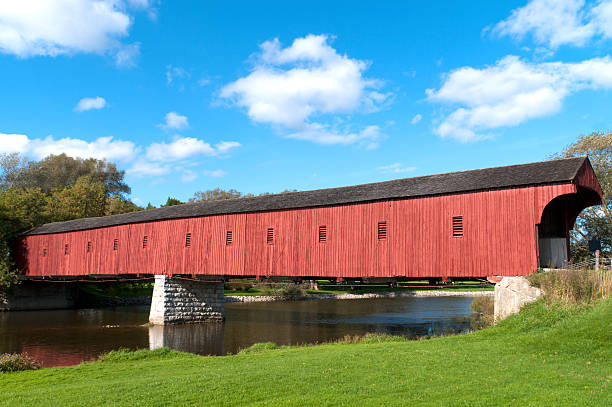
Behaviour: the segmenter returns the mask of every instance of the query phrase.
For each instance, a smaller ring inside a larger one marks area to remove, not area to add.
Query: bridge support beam
[[[202,281],[174,278],[163,275],[156,275],[149,318],[149,322],[156,325],[161,325],[183,323],[216,322],[222,322],[225,317],[225,300],[223,290],[223,282],[209,281]]]

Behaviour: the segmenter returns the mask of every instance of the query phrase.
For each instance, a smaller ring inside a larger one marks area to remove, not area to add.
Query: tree
[[[144,209],[135,204],[131,200],[126,200],[120,197],[112,196],[114,197],[107,198],[107,203],[106,208],[105,215],[115,215],[119,214],[140,211]]]
[[[177,199],[170,197],[169,196],[165,204],[163,205],[161,205],[161,207],[165,207],[179,205],[185,203]]]
[[[244,194],[234,189],[227,190],[223,190],[219,188],[213,190],[201,191],[196,192],[193,197],[189,199],[189,203],[192,203],[204,201],[214,201],[231,199],[242,198],[246,198],[255,197],[256,195],[250,193]],[[276,193],[265,192],[256,196],[264,196],[273,195]],[[290,190],[286,189],[279,193],[282,194],[293,192],[296,192],[296,190]]]
[[[0,190],[3,190],[15,187],[25,168],[28,164],[27,158],[23,157],[18,153],[9,153],[11,154],[2,153],[0,156]]]
[[[29,161],[18,154],[0,154],[0,301],[4,297],[7,291],[17,281],[15,268],[10,249],[13,242],[21,233],[47,222],[69,220],[86,217],[94,217],[143,210],[125,197],[131,190],[123,181],[124,172],[118,170],[115,164],[95,159],[74,159],[63,154],[58,156],[50,156],[40,161]]]
[[[558,158],[588,155],[594,170],[597,176],[603,192],[603,200],[602,205],[587,208],[580,214],[573,229],[570,233],[572,256],[575,261],[591,256],[588,250],[588,241],[593,238],[601,239],[603,255],[610,256],[612,252],[612,132],[595,132],[588,135],[580,135],[576,142],[568,146],[559,154],[554,157]]]
[[[28,187],[38,187],[48,194],[58,188],[63,188],[75,183],[78,179],[84,176],[89,176],[92,183],[103,185],[106,196],[116,196],[123,197],[131,192],[130,188],[124,181],[125,172],[117,169],[116,165],[105,160],[73,158],[63,154],[58,155],[51,155],[40,161],[30,161],[20,170],[15,182],[15,186]]]
[[[223,190],[217,187],[216,189],[204,191],[199,191],[194,193],[194,197],[189,199],[189,202],[192,203],[204,201],[212,201],[232,199],[243,197],[245,197],[242,193],[234,189],[227,190]],[[245,196],[252,196],[251,193]]]
[[[4,301],[6,295],[14,285],[18,282],[16,273],[11,256],[10,248],[14,238],[19,234],[48,221],[48,215],[45,208],[47,196],[38,188],[31,188],[27,189],[17,188],[9,188],[11,189],[0,190],[0,302]]]
[[[65,187],[58,187],[53,189],[48,200],[48,211],[53,221],[63,221],[88,217],[97,217],[105,215],[107,202],[104,185],[99,183],[93,183],[90,176],[79,177],[74,184]]]

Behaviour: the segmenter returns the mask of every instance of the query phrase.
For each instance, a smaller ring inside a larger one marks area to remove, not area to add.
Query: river
[[[310,344],[332,341],[348,335],[362,335],[372,332],[406,336],[411,338],[469,332],[472,313],[470,307],[473,297],[414,297],[300,301],[256,303],[227,303],[225,323],[191,324],[172,326],[147,326],[149,308],[145,306],[47,311],[0,312],[0,352],[24,352],[41,361],[44,367],[72,365],[97,358],[100,354],[120,348],[138,349],[165,346],[175,349],[205,355],[224,355],[234,353],[255,343],[271,341],[281,345]]]

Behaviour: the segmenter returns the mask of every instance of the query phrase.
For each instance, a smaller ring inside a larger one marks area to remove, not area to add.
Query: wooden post
[[[596,250],[595,255],[595,271],[599,271],[600,261],[600,250]]]

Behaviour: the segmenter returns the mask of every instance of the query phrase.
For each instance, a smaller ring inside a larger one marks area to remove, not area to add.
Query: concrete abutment
[[[502,280],[495,285],[494,300],[494,317],[495,321],[501,320],[510,315],[518,313],[525,304],[538,300],[542,295],[542,291],[538,288],[531,286],[527,278],[520,276],[518,277],[503,277]]]
[[[149,317],[149,322],[155,325],[208,322],[222,322],[225,318],[225,309],[224,286],[222,281],[195,280],[178,278],[171,278],[165,275],[156,275]]]

